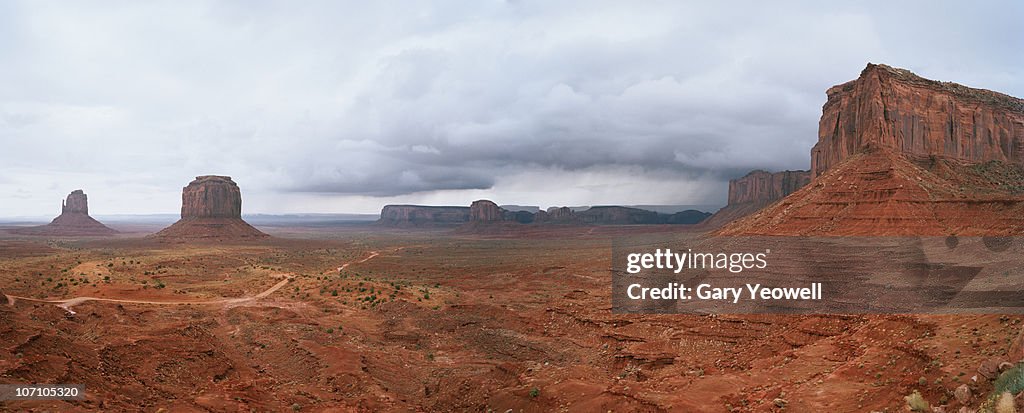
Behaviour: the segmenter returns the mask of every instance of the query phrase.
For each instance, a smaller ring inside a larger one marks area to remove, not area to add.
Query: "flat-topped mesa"
[[[571,208],[563,206],[564,207],[551,207],[544,211],[539,211],[535,216],[535,222],[539,223],[564,224],[579,224],[582,222],[580,219]]]
[[[408,205],[385,205],[382,210],[378,224],[386,226],[419,226],[442,225],[461,224],[469,221],[470,207],[460,206],[430,206]]]
[[[582,223],[594,225],[627,225],[650,224],[657,224],[665,222],[665,218],[656,212],[635,208],[620,206],[594,206],[586,210],[575,213]]]
[[[771,202],[782,198],[810,183],[810,171],[785,171],[773,173],[762,170],[754,170],[743,177],[729,181],[728,204],[732,205],[753,202]]]
[[[905,70],[869,63],[858,79],[829,88],[819,125],[818,141],[811,151],[811,179],[816,179],[825,171],[857,152],[871,145],[890,148],[909,155],[938,156],[976,163],[995,160],[1024,165],[1024,100],[989,90],[971,88],[954,83],[929,80]]]
[[[62,204],[62,214],[75,213],[88,215],[88,203],[87,196],[83,190],[79,189],[71,192]]]
[[[729,180],[728,204],[702,223],[707,228],[716,228],[753,213],[783,198],[807,185],[811,180],[809,171],[784,171],[773,173],[762,170],[755,170],[740,178]]]
[[[241,218],[241,199],[240,190],[236,183],[228,176],[207,175],[198,177],[183,188],[181,214],[181,218]]]
[[[506,216],[506,211],[490,200],[479,200],[472,202],[469,212],[471,222],[497,222],[504,221]]]
[[[156,237],[166,239],[229,239],[262,238],[269,236],[250,225],[241,218],[241,198],[239,186],[228,176],[205,175],[197,177],[183,189],[182,196],[181,219],[172,225],[156,233]]]

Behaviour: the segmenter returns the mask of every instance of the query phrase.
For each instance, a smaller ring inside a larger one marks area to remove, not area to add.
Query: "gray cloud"
[[[6,86],[0,90],[0,194],[5,200],[0,215],[21,215],[47,207],[69,190],[85,186],[96,209],[114,212],[174,212],[180,187],[198,173],[232,174],[243,186],[250,212],[287,212],[291,210],[372,211],[388,201],[464,203],[481,195],[512,203],[712,203],[724,201],[725,181],[752,169],[807,169],[826,87],[854,78],[869,60],[905,67],[927,76],[1024,96],[1022,5],[1010,2],[963,5],[925,2],[845,4],[792,3],[708,5],[673,2],[416,2],[388,3],[304,2],[243,2],[54,3],[29,1],[0,3],[0,75]],[[638,192],[637,186],[667,183],[686,190]]]

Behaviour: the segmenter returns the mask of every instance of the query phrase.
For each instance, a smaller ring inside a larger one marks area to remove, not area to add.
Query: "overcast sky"
[[[198,174],[229,174],[243,188],[243,213],[378,212],[385,203],[466,204],[480,198],[523,205],[650,204],[725,204],[726,181],[753,169],[807,169],[826,87],[856,78],[867,62],[888,63],[928,77],[1024,96],[1024,6],[1019,2],[882,2],[858,4],[750,2],[512,1],[404,2],[280,1],[54,2],[0,1],[0,217],[57,215],[60,201],[71,189],[85,189],[93,214],[179,212],[181,188]]]

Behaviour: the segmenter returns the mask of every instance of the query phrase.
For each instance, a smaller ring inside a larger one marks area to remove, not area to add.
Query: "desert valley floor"
[[[665,226],[545,229],[508,236],[459,235],[443,229],[406,231],[355,225],[341,228],[270,228],[271,238],[237,243],[167,243],[131,234],[113,238],[55,239],[10,236],[0,239],[0,289],[9,302],[0,304],[0,383],[85,383],[87,400],[68,402],[0,402],[0,411],[138,410],[143,411],[668,411],[904,411],[904,397],[916,389],[933,404],[944,401],[955,410],[954,388],[970,382],[977,399],[992,389],[987,380],[972,381],[986,362],[1003,357],[1020,328],[1019,316],[981,315],[747,315],[743,316],[617,315],[610,312],[610,245],[612,237],[628,231],[679,231]]]

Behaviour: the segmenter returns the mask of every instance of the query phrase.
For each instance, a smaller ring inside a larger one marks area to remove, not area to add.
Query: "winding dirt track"
[[[350,265],[354,263],[363,263],[379,255],[379,251],[371,251],[371,254],[365,258],[359,261],[346,263],[336,269],[339,271],[341,271],[345,269]]]
[[[167,305],[230,305],[246,303],[264,298],[275,292],[284,286],[296,276],[290,273],[272,275],[276,278],[282,276],[282,280],[264,291],[252,296],[236,298],[226,298],[211,300],[183,301],[163,301],[141,300],[89,297],[77,297],[66,299],[53,300],[32,298],[10,295],[6,295],[7,305],[13,305],[18,300],[33,302],[56,304],[71,314],[75,314],[71,307],[91,301],[136,304]],[[378,251],[371,251],[371,254],[362,260],[343,264],[338,270],[342,270],[354,263],[362,263],[380,255]]]

